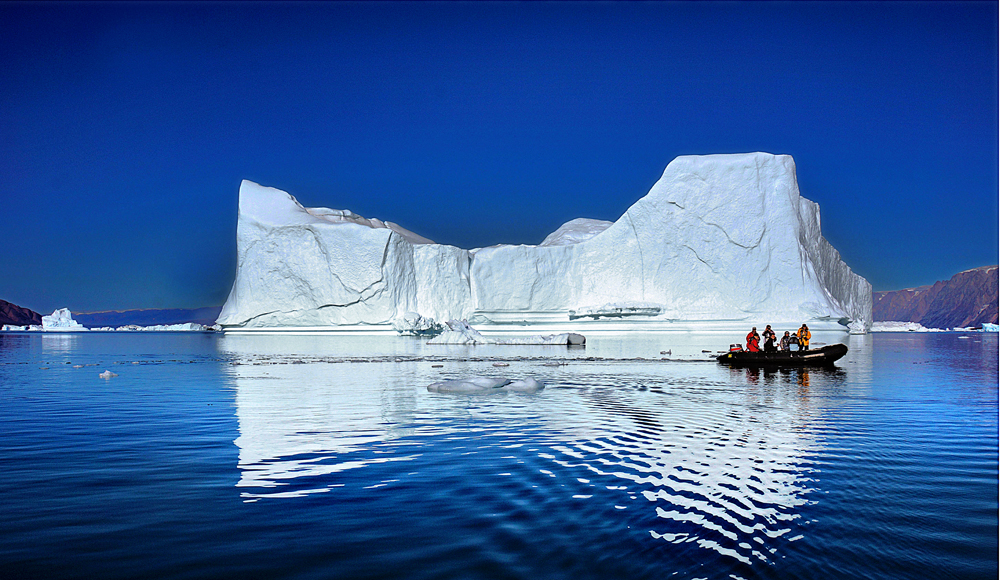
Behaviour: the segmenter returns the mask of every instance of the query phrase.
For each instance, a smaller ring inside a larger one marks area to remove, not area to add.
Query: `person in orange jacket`
[[[759,343],[760,338],[756,330],[756,327],[752,327],[752,329],[746,337],[747,350],[751,352],[760,352]]]
[[[806,324],[803,324],[797,332],[797,334],[799,345],[799,350],[809,350],[809,341],[811,337],[811,334]]]

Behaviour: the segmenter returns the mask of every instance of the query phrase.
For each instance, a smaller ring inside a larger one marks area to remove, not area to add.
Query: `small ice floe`
[[[426,335],[435,335],[441,332],[444,328],[441,324],[436,322],[433,318],[424,317],[417,313],[413,312],[408,312],[392,321],[392,326],[400,335],[411,335],[415,336]]]
[[[450,393],[481,393],[488,392],[505,386],[511,383],[510,379],[483,377],[470,377],[470,378],[441,381],[428,385],[427,390],[431,392]]]
[[[509,365],[509,363],[503,362],[497,362],[492,364],[495,367],[508,367]]]
[[[663,355],[671,355],[673,351],[669,350],[664,350],[666,351],[660,351],[660,354]]]
[[[544,388],[544,384],[531,377],[526,378],[511,382],[503,388],[503,390],[526,393],[532,393],[540,391]]]
[[[427,387],[428,392],[471,394],[484,394],[510,391],[524,393],[532,393],[543,390],[544,384],[530,377],[514,381],[504,378],[498,378],[477,376],[466,378],[449,380],[433,383]]]
[[[99,374],[99,377],[103,379],[108,379],[119,376],[115,373],[113,373],[107,370],[105,370],[105,371]]]
[[[466,320],[450,320],[446,322],[447,329],[438,336],[428,341],[428,344],[441,345],[475,345],[484,344],[507,345],[546,345],[569,346],[585,346],[586,338],[582,335],[575,333],[565,333],[549,335],[537,335],[497,339],[488,338],[469,325]]]

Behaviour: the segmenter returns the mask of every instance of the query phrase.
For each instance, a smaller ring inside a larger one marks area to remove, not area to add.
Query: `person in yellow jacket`
[[[809,341],[811,337],[811,334],[806,324],[803,324],[797,332],[797,336],[799,345],[799,350],[809,350]]]

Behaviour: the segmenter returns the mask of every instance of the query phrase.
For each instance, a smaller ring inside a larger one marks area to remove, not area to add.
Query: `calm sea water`
[[[0,334],[0,578],[470,578],[997,578],[998,569],[998,343],[996,334],[884,334],[846,338],[851,350],[834,370],[756,372],[693,361],[701,345],[727,346],[727,337],[645,335],[592,340],[585,350],[554,347],[433,347],[415,339],[92,333],[94,334]],[[431,382],[475,375],[533,377],[548,385],[538,394],[449,395],[426,392]],[[105,369],[119,375],[107,380],[97,377]]]

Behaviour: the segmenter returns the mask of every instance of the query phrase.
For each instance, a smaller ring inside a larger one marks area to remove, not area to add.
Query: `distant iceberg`
[[[117,327],[96,327],[91,330],[98,331],[117,331],[121,332],[138,331],[186,331],[201,332],[205,331],[218,330],[218,327],[212,326],[207,326],[197,323],[181,323],[178,324],[142,326],[136,325],[125,325]]]
[[[74,320],[70,311],[68,308],[62,308],[54,311],[52,315],[41,316],[42,320],[41,330],[62,332],[73,331],[87,331],[88,329]],[[37,328],[33,326],[28,329],[33,330]]]
[[[929,329],[916,322],[892,321],[880,321],[873,323],[870,332],[944,332],[944,329]]]
[[[347,210],[303,207],[288,193],[244,180],[240,188],[237,236],[238,265],[234,285],[217,322],[226,330],[329,330],[421,333],[449,320],[466,320],[488,334],[516,327],[520,332],[697,329],[732,329],[767,323],[795,328],[805,321],[811,329],[865,332],[871,327],[872,286],[850,269],[821,234],[818,204],[800,197],[792,157],[753,153],[733,155],[683,156],[672,161],[652,189],[615,222],[581,219],[570,221],[538,245],[505,245],[469,250],[438,244],[390,222],[364,218]]]
[[[952,331],[975,332],[1000,332],[1000,328],[997,324],[983,323],[981,330],[974,327],[962,327],[942,329],[940,328],[927,328],[917,322],[899,321],[879,321],[872,324],[871,332],[947,332]]]

